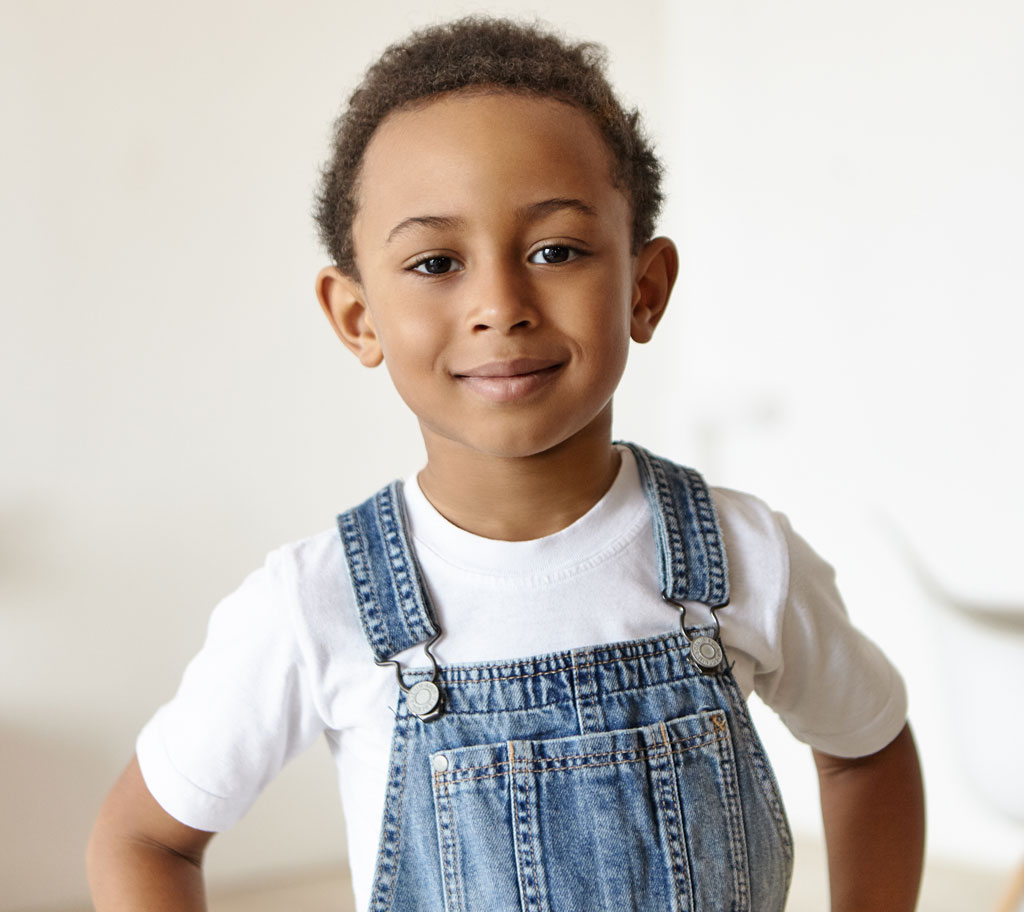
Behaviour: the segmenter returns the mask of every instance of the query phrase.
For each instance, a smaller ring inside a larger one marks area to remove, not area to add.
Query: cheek
[[[397,386],[405,385],[414,396],[417,384],[433,372],[444,347],[443,335],[431,321],[412,314],[406,315],[396,314],[394,319],[388,321],[379,336],[386,366]]]
[[[631,306],[631,287],[622,283],[618,276],[613,276],[608,283],[595,287],[587,297],[587,302],[581,309],[579,316],[584,334],[595,343],[595,347],[601,350],[608,356],[620,355],[624,357],[628,350],[630,338]]]
[[[386,362],[390,361],[394,368],[419,361],[430,340],[430,322],[426,317],[428,310],[408,300],[408,294],[403,301],[400,290],[396,293],[394,289],[386,288],[369,298],[371,319]]]

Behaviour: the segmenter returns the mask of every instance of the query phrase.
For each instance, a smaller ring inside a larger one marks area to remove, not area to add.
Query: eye
[[[453,257],[441,255],[433,255],[419,260],[411,266],[409,270],[428,275],[444,275],[452,272],[459,271],[463,268]]]
[[[548,245],[537,250],[528,257],[528,262],[535,264],[558,264],[570,261],[581,255],[581,251],[566,245]]]

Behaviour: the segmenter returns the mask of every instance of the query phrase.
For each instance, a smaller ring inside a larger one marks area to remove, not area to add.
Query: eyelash
[[[566,251],[570,254],[567,259],[551,263],[547,262],[543,263],[536,263],[536,265],[559,265],[563,263],[567,263],[587,254],[586,252],[567,244],[546,244],[531,253],[527,260],[532,263],[534,257],[547,251],[552,250]]]
[[[449,274],[454,271],[461,271],[462,266],[457,270],[450,270],[439,273],[431,273],[419,268],[433,260],[446,260],[455,263],[459,262],[453,257],[439,254],[432,254],[420,258],[408,267],[408,271],[415,272],[428,277],[436,277]]]
[[[589,252],[567,244],[546,244],[529,254],[527,262],[537,265],[547,265],[556,266],[571,262],[583,256],[588,256]],[[460,264],[458,269],[449,269],[444,272],[428,272],[421,268],[433,260],[446,260],[453,264],[458,263],[455,257],[441,254],[432,254],[420,258],[408,266],[406,270],[430,277],[438,277],[464,270],[464,266]],[[532,258],[551,250],[567,251],[569,255],[567,259],[554,262],[535,263]]]

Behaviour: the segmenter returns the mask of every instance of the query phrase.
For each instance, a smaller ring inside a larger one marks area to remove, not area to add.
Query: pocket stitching
[[[529,775],[520,779],[512,775],[511,789],[514,794],[515,832],[526,844],[529,855],[529,870],[524,873],[521,889],[525,894],[520,897],[526,909],[541,909],[541,887],[534,843],[534,825],[530,792]],[[512,747],[510,743],[510,773],[516,764]],[[532,890],[528,882],[532,880]],[[523,772],[530,772],[524,768]]]
[[[674,765],[671,759],[672,753],[671,742],[663,721],[660,726],[664,744],[668,749],[662,755],[659,751],[658,758],[664,761],[656,768],[661,807],[669,842],[670,856],[669,861],[676,902],[679,908],[692,908],[692,896],[684,896],[682,889],[684,884],[689,895],[691,889],[687,846],[681,830],[681,809],[675,785]],[[685,883],[680,885],[680,878]]]
[[[572,758],[582,758],[619,753],[625,754],[634,753],[639,755],[626,759],[620,759],[595,763],[579,764],[523,769],[533,773],[541,773],[592,768],[627,763],[642,762],[649,759],[650,748],[639,748],[631,751],[613,752],[600,752],[593,754],[572,755]],[[445,774],[438,774],[447,782],[455,784],[499,777],[509,774],[509,770],[502,771],[481,776],[457,777],[456,774],[465,770],[455,770]],[[725,739],[725,733],[705,733],[700,736],[713,735],[709,740],[680,749],[667,751],[668,755],[679,754],[705,747]],[[509,765],[506,760],[489,766],[465,768],[466,770],[483,769]],[[670,742],[674,744],[683,743],[690,738]]]
[[[458,850],[457,841],[454,835],[457,831],[454,806],[447,782],[442,782],[440,775],[435,775],[447,817],[448,827],[443,848],[443,863],[446,875],[445,881],[451,885],[452,892],[449,898],[449,912],[459,912],[464,909],[464,892],[461,881],[461,875],[457,855]],[[443,791],[439,788],[443,785]]]
[[[666,739],[665,744],[683,744],[703,738],[716,733],[722,737],[728,730],[720,711],[715,711],[711,716],[712,727],[682,738]],[[615,754],[624,754],[647,750],[646,746],[637,748],[624,748],[617,750],[565,755],[561,757],[542,758],[536,759],[532,762],[540,763],[600,756],[609,756]],[[447,776],[452,777],[461,772],[495,768],[508,765],[509,761],[498,761],[494,763],[475,766],[467,766],[448,771]],[[640,731],[640,729],[631,729],[628,731]],[[440,772],[436,775],[446,775]]]

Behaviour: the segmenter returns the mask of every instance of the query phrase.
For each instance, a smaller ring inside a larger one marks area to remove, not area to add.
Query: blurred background
[[[313,276],[324,262],[309,211],[332,120],[362,71],[386,45],[415,26],[476,10],[534,17],[610,47],[612,81],[642,112],[669,169],[669,199],[661,229],[679,243],[683,266],[670,312],[652,345],[636,349],[617,401],[617,435],[699,468],[715,484],[752,490],[779,508],[835,567],[852,615],[904,670],[929,795],[929,846],[924,908],[990,908],[1024,856],[1022,572],[1024,329],[1024,7],[1010,0],[716,1],[509,3],[326,2],[4,0],[0,47],[0,390],[0,912],[50,912],[88,907],[82,850],[98,804],[131,753],[138,728],[174,690],[185,663],[201,644],[210,609],[278,544],[329,528],[335,514],[394,477],[412,474],[424,458],[416,427],[381,372],[364,371],[334,338],[313,297]],[[343,882],[344,836],[329,757],[321,745],[289,767],[237,829],[213,841],[207,870],[214,894],[317,876]],[[755,707],[801,844],[796,882],[823,909],[822,853],[811,757],[762,707]],[[955,885],[974,885],[970,905],[949,905]]]

